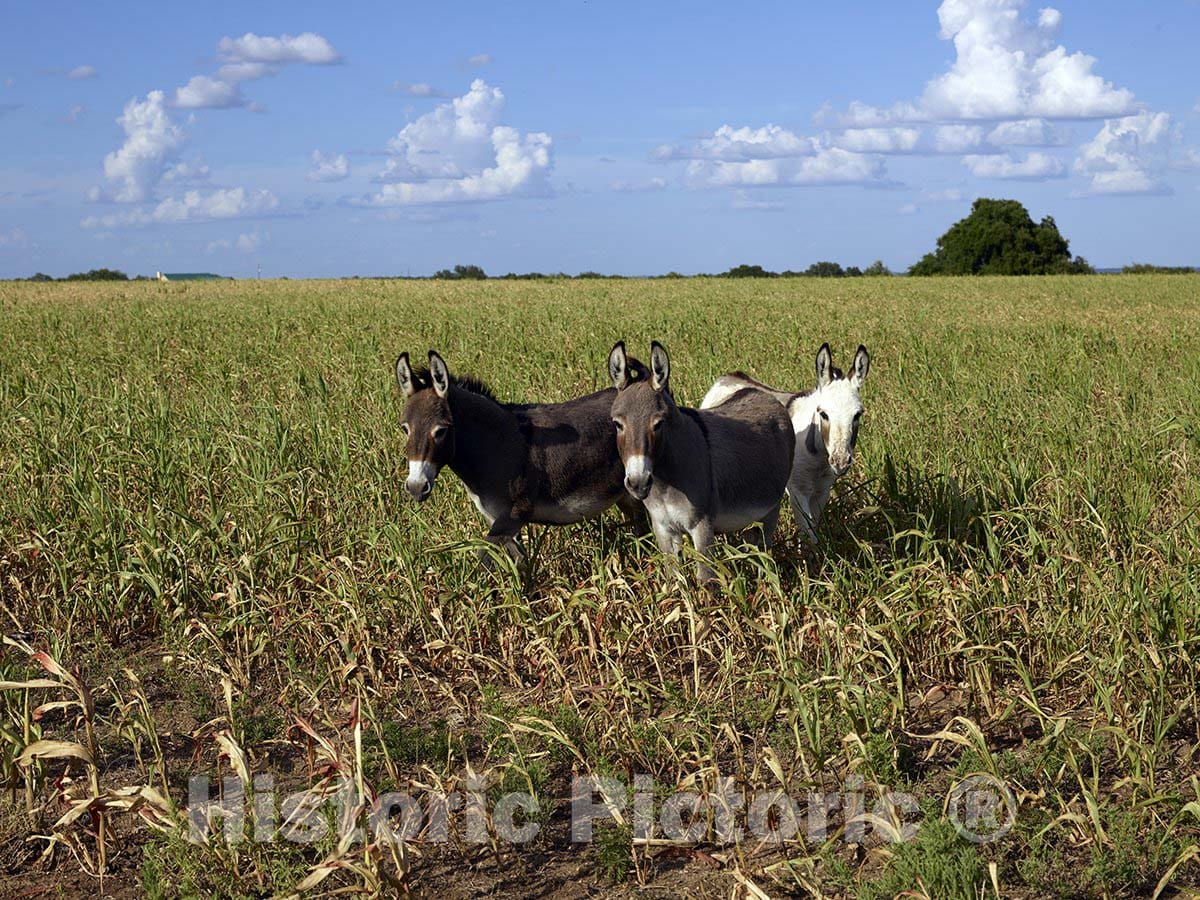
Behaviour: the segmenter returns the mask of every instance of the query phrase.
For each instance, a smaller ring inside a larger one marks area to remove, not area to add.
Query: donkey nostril
[[[644,498],[648,493],[653,482],[653,477],[650,473],[635,477],[631,476],[627,476],[624,483],[628,491],[639,498]]]

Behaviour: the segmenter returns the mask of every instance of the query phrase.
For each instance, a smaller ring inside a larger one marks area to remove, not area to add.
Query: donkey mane
[[[490,386],[480,379],[469,375],[452,375],[450,381],[453,386],[486,398],[496,403],[500,403]],[[428,367],[412,368],[412,379],[414,392],[432,388],[432,379]]]

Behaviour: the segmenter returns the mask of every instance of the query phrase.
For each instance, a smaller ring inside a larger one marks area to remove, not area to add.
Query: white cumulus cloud
[[[218,70],[217,77],[223,81],[237,83],[256,80],[273,73],[277,70],[263,62],[229,62],[222,65]]]
[[[224,219],[263,214],[274,210],[278,205],[277,198],[268,190],[249,191],[241,187],[214,190],[206,194],[197,190],[189,191],[180,198],[168,198],[157,205],[152,214],[154,221],[163,222],[178,222],[200,219]]]
[[[98,74],[97,70],[92,65],[81,65],[74,68],[68,72],[67,77],[72,80],[84,80],[96,77]]]
[[[662,161],[687,159],[741,162],[752,160],[778,159],[814,154],[818,145],[813,139],[799,136],[787,129],[771,124],[756,128],[745,127],[735,128],[727,124],[717,129],[709,136],[689,145],[661,145],[652,152],[652,158]]]
[[[1089,194],[1131,194],[1160,193],[1168,190],[1160,177],[1163,171],[1171,165],[1171,152],[1179,134],[1173,126],[1171,116],[1166,112],[1146,113],[1106,121],[1095,137],[1081,147],[1074,165],[1076,172],[1090,176]]]
[[[963,162],[974,176],[984,178],[1023,180],[1040,180],[1064,176],[1067,170],[1062,161],[1048,154],[1035,151],[1029,153],[1023,160],[1004,155],[968,155],[963,157]]]
[[[934,146],[940,153],[961,153],[979,147],[983,139],[983,130],[980,126],[957,124],[940,126],[935,129],[934,136]]]
[[[326,155],[319,150],[314,150],[312,156],[314,169],[306,175],[306,180],[314,182],[332,182],[346,179],[350,175],[347,155],[342,154],[336,155],[330,154]]]
[[[122,226],[178,223],[192,221],[229,219],[269,213],[278,207],[278,199],[268,190],[248,191],[242,187],[217,189],[205,193],[198,190],[189,191],[180,197],[166,198],[150,209],[136,209],[125,212],[87,217],[80,222],[83,228],[110,228]]]
[[[887,171],[878,153],[910,151],[920,140],[919,130],[899,128],[853,129],[820,138],[804,136],[777,125],[732,127],[726,123],[710,134],[685,144],[661,145],[651,152],[651,159],[662,162],[686,161],[685,178],[690,187],[736,187],[883,183]]]
[[[183,108],[229,109],[242,107],[257,111],[260,107],[241,96],[240,84],[275,74],[283,67],[294,64],[331,65],[341,61],[341,56],[326,38],[318,34],[307,32],[299,35],[262,36],[252,33],[237,37],[223,36],[218,43],[218,55],[222,63],[215,76],[197,75],[185,85],[176,89],[174,100],[176,106]]]
[[[1053,125],[1044,119],[1032,118],[1002,122],[990,131],[987,137],[988,143],[997,146],[1016,146],[1039,147],[1058,146],[1064,143],[1063,137]]]
[[[144,100],[130,99],[118,121],[127,136],[124,144],[117,150],[107,155],[104,161],[104,175],[112,187],[111,199],[118,202],[133,203],[145,201],[157,185],[167,164],[174,160],[186,139],[185,131],[172,121],[166,108],[163,91],[150,91]]]
[[[144,100],[131,99],[118,121],[126,133],[126,139],[120,148],[104,157],[104,169],[108,189],[94,187],[88,193],[88,199],[138,205],[126,211],[85,217],[81,222],[82,227],[93,229],[255,216],[274,211],[279,201],[270,191],[231,187],[204,190],[193,188],[180,195],[171,195],[169,191],[191,184],[204,184],[210,177],[209,167],[200,161],[179,161],[179,153],[187,139],[187,131],[172,120],[162,91],[150,91]]]
[[[1057,33],[1061,25],[1062,15],[1059,10],[1052,8],[1043,8],[1039,10],[1038,21],[1038,28],[1044,34],[1051,36]]]
[[[720,160],[692,160],[688,165],[686,173],[689,185],[699,187],[803,186],[880,183],[884,180],[886,172],[883,162],[878,157],[855,153],[838,148],[822,148],[812,156],[792,158],[756,159],[743,162],[732,162]]]
[[[209,180],[211,173],[209,166],[199,160],[191,162],[179,162],[166,169],[161,178],[161,184],[180,183],[203,183]]]
[[[238,38],[222,37],[218,44],[218,51],[228,62],[275,64],[300,63],[316,65],[328,65],[340,62],[341,56],[323,36],[310,32],[306,32],[299,35],[261,36],[250,32]]]
[[[213,78],[205,75],[196,75],[186,85],[175,90],[174,105],[181,108],[190,109],[204,108],[219,109],[242,107],[247,103],[242,96],[238,84]]]
[[[918,128],[908,127],[868,128],[850,129],[843,131],[832,139],[836,146],[846,150],[861,153],[903,153],[912,152],[917,149],[921,138],[921,132]]]
[[[1019,119],[1036,118],[1079,119],[1117,117],[1135,111],[1134,93],[1117,87],[1093,71],[1097,59],[1082,52],[1071,53],[1053,41],[1061,22],[1061,13],[1049,7],[1039,11],[1036,23],[1025,18],[1025,0],[944,0],[938,10],[941,38],[953,41],[957,57],[948,71],[930,80],[919,98],[882,108],[855,102],[837,120],[845,126],[870,127],[896,122]]]
[[[365,205],[381,206],[490,200],[519,195],[544,195],[550,192],[548,177],[553,167],[552,140],[546,133],[521,133],[514,128],[500,124],[505,104],[503,92],[476,78],[467,93],[407,124],[389,143],[390,159],[374,179],[382,187],[362,200]]]

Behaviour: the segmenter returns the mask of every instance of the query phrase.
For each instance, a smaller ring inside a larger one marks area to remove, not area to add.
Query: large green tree
[[[480,267],[476,265],[456,265],[453,270],[439,270],[433,276],[434,279],[454,280],[483,280],[487,278],[486,272]]]
[[[129,280],[127,274],[119,270],[113,270],[106,268],[93,269],[86,272],[70,274],[62,280],[66,281],[124,281]]]
[[[1052,217],[1047,216],[1036,224],[1019,201],[981,198],[975,201],[970,214],[950,227],[938,240],[936,252],[928,254],[910,268],[909,275],[968,275],[972,274],[1027,275],[1089,273],[1094,269],[1081,257],[1071,258],[1068,240],[1060,233]]]

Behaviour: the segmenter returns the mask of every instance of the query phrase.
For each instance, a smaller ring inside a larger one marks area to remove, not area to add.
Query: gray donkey
[[[504,547],[519,565],[525,558],[517,538],[526,524],[564,525],[578,522],[619,504],[628,517],[642,521],[639,505],[624,493],[622,464],[611,437],[610,410],[617,393],[611,388],[563,403],[549,404],[502,404],[483,383],[473,378],[453,377],[439,354],[431,349],[427,369],[412,369],[407,352],[399,356],[395,367],[396,379],[406,399],[404,426],[408,467],[406,490],[419,503],[428,499],[441,468],[448,467],[459,476],[490,529],[485,540]],[[631,377],[644,380],[650,375],[643,363],[630,359]]]
[[[650,380],[630,378],[630,364],[622,342],[610,352],[609,372],[617,393],[611,412],[617,447],[625,472],[625,488],[646,506],[660,550],[677,558],[684,533],[689,535],[699,556],[696,578],[709,587],[716,577],[704,558],[717,533],[736,532],[756,522],[762,522],[762,547],[770,547],[792,464],[795,440],[791,422],[783,405],[759,390],[738,391],[710,411],[677,407],[669,387],[670,365],[666,350],[657,342],[652,343]]]

